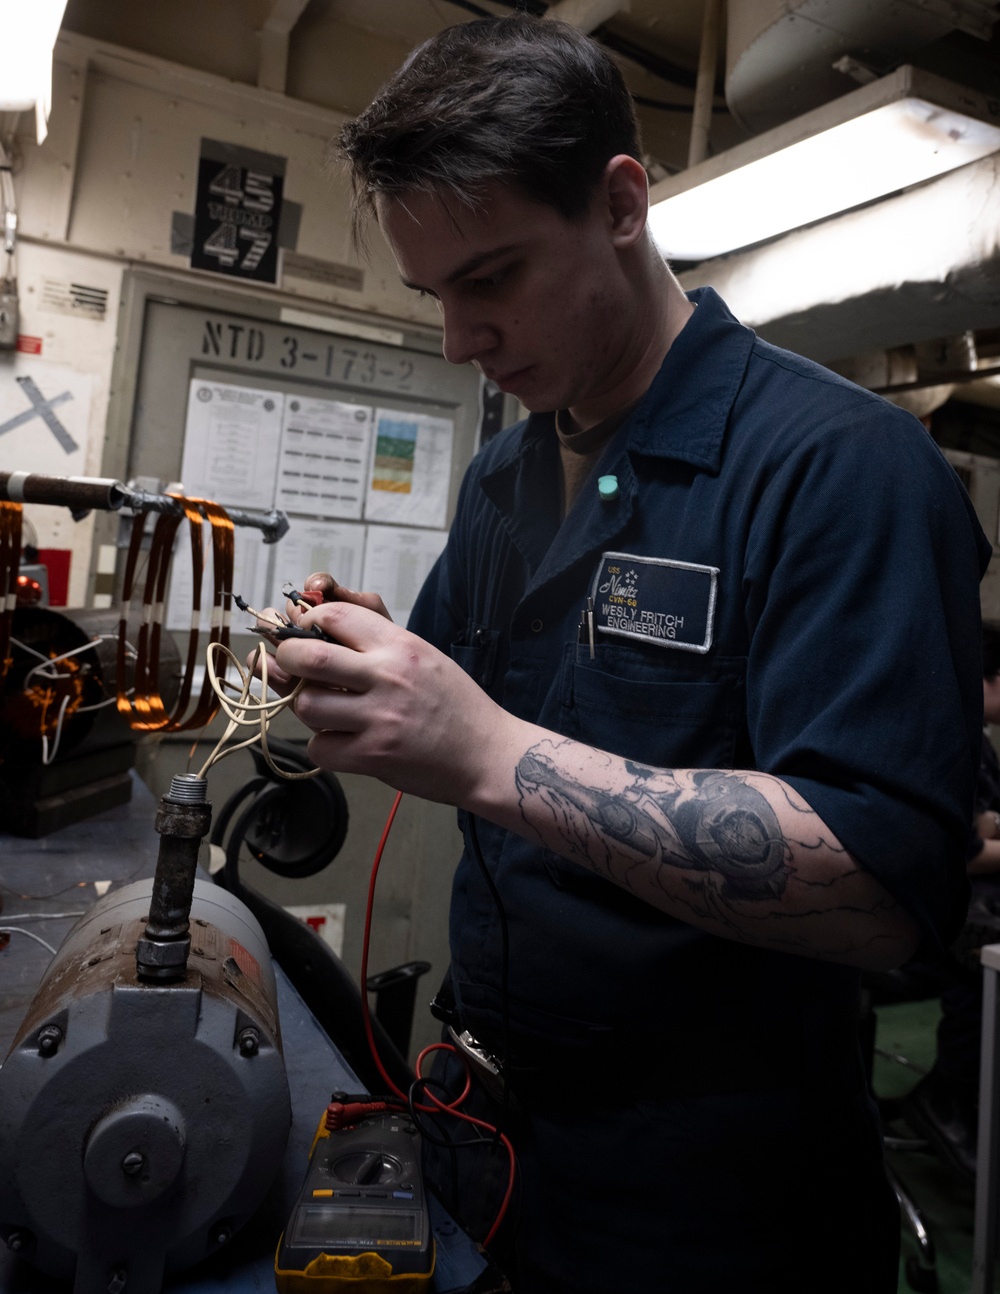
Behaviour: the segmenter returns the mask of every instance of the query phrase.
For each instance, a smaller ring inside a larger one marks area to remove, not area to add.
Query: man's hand
[[[323,603],[334,602],[345,602],[364,607],[377,613],[390,620],[392,619],[379,594],[353,591],[338,583],[330,573],[318,572],[310,575],[303,584],[303,591],[321,593]],[[301,612],[302,608],[297,607],[292,610]]]
[[[984,841],[1000,840],[1000,814],[994,811],[987,811],[976,815],[974,822],[974,828],[977,835]]]
[[[449,657],[394,623],[378,609],[343,599],[296,611],[295,622],[305,628],[317,624],[335,643],[303,638],[288,639],[277,644],[276,659],[281,683],[301,677],[307,683],[294,704],[298,717],[317,734],[309,741],[309,756],[320,766],[335,771],[373,775],[397,789],[442,802],[465,806],[477,801],[483,787],[499,780],[513,792],[514,769],[524,746],[526,725],[498,707]]]
[[[322,602],[347,602],[373,611],[391,621],[391,617],[381,597],[375,593],[353,591],[338,583],[330,573],[317,572],[308,576],[302,587],[303,592],[319,594]],[[269,664],[268,687],[282,695],[287,695],[298,679],[285,673],[272,657]],[[292,624],[299,624],[310,608],[287,600],[284,615]],[[260,613],[264,620],[258,620],[258,626],[263,632],[272,627],[277,617],[276,608],[266,607]],[[260,668],[254,666],[255,654],[251,654],[246,663],[256,677],[260,678]]]

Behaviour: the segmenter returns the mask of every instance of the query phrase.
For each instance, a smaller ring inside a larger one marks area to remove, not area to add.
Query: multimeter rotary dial
[[[402,1165],[396,1158],[384,1152],[358,1150],[342,1155],[330,1162],[330,1173],[341,1182],[363,1186],[389,1185],[399,1181],[402,1173]]]

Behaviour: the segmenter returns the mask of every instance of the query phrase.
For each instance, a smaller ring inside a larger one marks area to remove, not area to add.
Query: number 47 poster
[[[235,145],[203,138],[201,142],[195,217],[194,243],[190,263],[192,268],[209,270],[254,281],[273,283],[277,282],[278,234],[286,162],[284,158]]]

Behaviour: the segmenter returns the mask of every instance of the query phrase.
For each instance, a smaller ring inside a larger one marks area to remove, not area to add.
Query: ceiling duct
[[[853,60],[852,66],[879,76],[911,58],[916,51],[956,29],[988,41],[999,10],[994,0],[845,0],[728,0],[726,95],[729,111],[753,135],[804,113],[856,88],[857,79],[833,66],[843,59]]]
[[[928,416],[953,396],[957,388],[955,382],[945,380],[950,376],[960,375],[964,379],[976,371],[978,364],[974,332],[965,332],[957,336],[860,354],[831,364],[831,368],[855,383],[885,395],[889,401],[923,418]]]

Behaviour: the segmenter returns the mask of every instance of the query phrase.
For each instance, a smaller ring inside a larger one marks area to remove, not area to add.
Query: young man
[[[313,579],[336,599],[305,613],[340,645],[287,640],[276,653],[281,670],[309,681],[296,703],[316,762],[459,807],[466,843],[453,890],[451,987],[457,1021],[503,1062],[518,1113],[507,1117],[520,1159],[520,1199],[505,1255],[517,1292],[893,1291],[899,1228],[856,1050],[858,968],[892,966],[952,936],[965,912],[964,864],[980,738],[978,582],[990,551],[956,477],[915,419],[808,362],[758,341],[707,288],[685,297],[646,231],[647,192],[631,101],[616,68],[594,43],[558,23],[515,17],[451,27],[419,49],[341,137],[362,215],[373,214],[408,285],[439,303],[447,359],[472,363],[532,411],[479,454],[467,473],[447,548],[423,589],[406,632],[377,613],[380,601]],[[469,1206],[476,1184],[465,1178],[459,1202]]]

